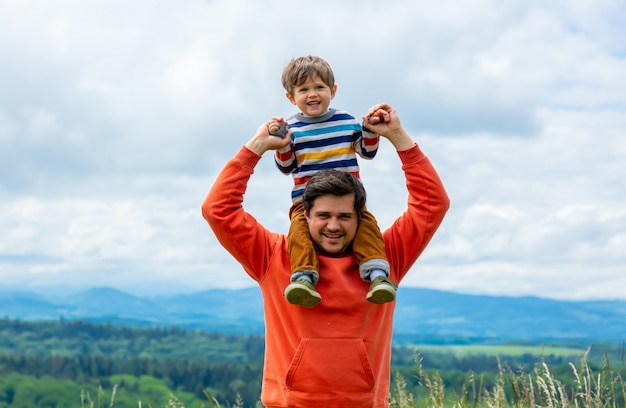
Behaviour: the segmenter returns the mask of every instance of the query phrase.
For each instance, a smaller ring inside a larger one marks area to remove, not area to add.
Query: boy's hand
[[[372,132],[387,138],[394,146],[399,151],[409,149],[415,144],[402,126],[396,111],[389,104],[384,103],[373,106],[363,117],[364,126]]]
[[[269,133],[273,130],[277,130],[281,127],[280,124],[284,122],[282,118],[275,117],[260,125],[255,134],[246,144],[249,149],[261,157],[267,150],[277,150],[283,148],[291,142],[290,133],[287,128],[284,138],[273,136]]]
[[[385,136],[391,131],[395,130],[400,124],[399,119],[394,109],[389,105],[384,103],[376,105],[368,110],[368,112],[363,116],[364,126],[373,133]]]
[[[271,122],[270,120],[270,125],[268,126],[269,134],[275,136],[282,138],[285,138],[287,131],[287,125],[285,121],[281,119],[279,120],[275,120],[274,118]]]
[[[367,117],[367,123],[371,125],[381,124],[383,123],[387,123],[390,121],[390,117],[389,112],[383,109],[378,109],[373,112],[371,112],[366,115]]]

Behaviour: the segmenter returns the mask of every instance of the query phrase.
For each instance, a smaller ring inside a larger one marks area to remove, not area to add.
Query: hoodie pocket
[[[310,406],[325,406],[358,408],[363,407],[371,407],[373,403],[374,377],[363,339],[316,339],[306,338],[301,340],[286,376],[286,384],[288,391],[287,399],[289,407]]]

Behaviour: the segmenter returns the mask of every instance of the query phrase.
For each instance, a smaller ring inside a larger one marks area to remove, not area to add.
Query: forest
[[[0,407],[55,407],[88,406],[84,401],[115,392],[116,406],[137,406],[139,400],[143,406],[165,406],[172,396],[186,406],[207,406],[207,393],[225,406],[234,401],[240,401],[240,406],[254,407],[259,400],[264,346],[264,338],[257,336],[228,335],[173,327],[153,328],[139,328],[65,320],[38,322],[3,319],[0,323]],[[530,373],[540,364],[547,364],[566,385],[576,381],[569,364],[576,364],[585,351],[578,346],[562,345],[512,345],[508,348],[487,347],[482,349],[445,346],[440,347],[404,344],[393,348],[392,359],[393,380],[401,378],[408,391],[417,397],[423,392],[425,375],[436,374],[449,393],[462,393],[468,372],[480,379],[481,386],[488,387],[495,385],[504,366],[512,371]],[[598,345],[589,356],[590,367],[601,367],[607,356],[613,361],[624,363],[623,345]]]
[[[253,405],[260,395],[261,373],[264,345],[264,338],[251,336],[234,336],[173,328],[134,328],[76,321],[29,322],[5,319],[0,321],[0,407],[56,407],[79,406],[81,391],[90,390],[90,395],[96,395],[99,387],[109,391],[116,385],[118,406],[127,406],[119,401],[125,396],[137,407],[137,401],[150,402],[151,406],[163,406],[172,393],[189,407],[195,401],[206,399],[202,390],[209,390],[214,397],[223,401],[234,401],[239,394]]]

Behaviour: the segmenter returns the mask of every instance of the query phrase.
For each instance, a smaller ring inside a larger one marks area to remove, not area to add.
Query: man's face
[[[333,256],[342,255],[347,249],[355,237],[358,226],[358,218],[356,210],[354,208],[354,194],[344,195],[346,196],[324,195],[316,198],[308,214],[305,214],[312,239],[322,254]]]

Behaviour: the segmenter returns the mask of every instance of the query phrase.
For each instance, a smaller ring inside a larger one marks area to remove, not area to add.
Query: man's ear
[[[294,105],[296,105],[296,102],[294,97],[288,92],[287,91],[285,95],[288,100]]]

